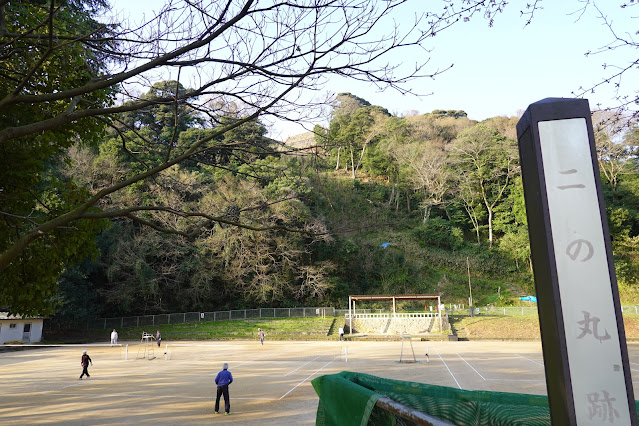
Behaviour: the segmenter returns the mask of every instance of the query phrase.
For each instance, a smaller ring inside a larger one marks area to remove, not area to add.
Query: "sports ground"
[[[221,423],[255,425],[314,424],[318,400],[310,381],[318,376],[347,370],[367,373],[383,377],[466,389],[546,394],[541,342],[447,342],[409,341],[302,342],[267,342],[262,347],[257,341],[169,342],[166,356],[164,343],[150,354],[147,348],[134,341],[119,347],[93,345],[54,347],[0,353],[0,423],[4,425],[45,424],[86,425],[109,424],[202,424]],[[226,361],[235,380],[230,387],[231,415],[214,414],[215,376]],[[92,378],[80,381],[80,356],[85,348],[94,362],[89,369]],[[629,353],[633,374],[639,372],[639,344],[629,344]],[[400,358],[412,361],[411,345],[418,363],[399,363]]]

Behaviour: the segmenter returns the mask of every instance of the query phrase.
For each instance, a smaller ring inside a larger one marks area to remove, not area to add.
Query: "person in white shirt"
[[[118,335],[117,331],[114,328],[113,331],[111,333],[111,346],[117,345]]]

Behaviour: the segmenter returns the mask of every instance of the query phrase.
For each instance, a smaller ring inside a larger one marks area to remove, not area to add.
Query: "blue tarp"
[[[383,243],[378,247],[382,247],[385,248],[389,246],[390,244],[389,242],[385,242]]]
[[[523,301],[530,301],[536,303],[537,303],[537,298],[534,296],[526,296],[519,298]]]

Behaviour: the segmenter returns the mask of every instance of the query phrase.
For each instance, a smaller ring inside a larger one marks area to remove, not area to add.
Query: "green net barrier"
[[[375,405],[379,398],[385,396],[409,408],[455,425],[473,426],[488,425],[502,426],[521,425],[531,426],[542,425],[551,425],[547,396],[501,392],[481,391],[471,391],[441,386],[387,379],[366,374],[345,371],[337,374],[321,376],[312,381],[313,386],[319,397],[316,425],[410,425],[415,424],[398,414],[381,408]]]

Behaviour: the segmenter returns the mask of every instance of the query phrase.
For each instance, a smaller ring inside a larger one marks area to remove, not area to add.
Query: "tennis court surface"
[[[540,394],[546,394],[541,342],[437,342],[411,341],[417,363],[398,363],[399,359],[412,360],[411,346],[401,342],[267,342],[262,346],[257,341],[189,342],[165,342],[150,355],[136,341],[120,347],[86,345],[41,348],[0,353],[0,381],[2,385],[0,404],[0,423],[4,425],[33,424],[95,425],[100,424],[199,424],[226,423],[253,425],[314,424],[318,400],[310,381],[318,376],[347,370],[372,374],[380,377],[468,389]],[[230,387],[231,415],[214,414],[215,376],[226,361],[235,380]],[[93,361],[89,379],[79,380],[81,354],[86,348]],[[629,352],[633,374],[639,372],[639,344],[630,343]]]

